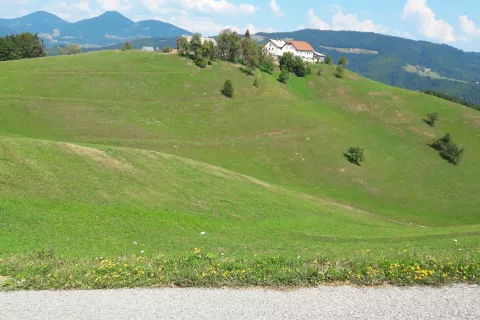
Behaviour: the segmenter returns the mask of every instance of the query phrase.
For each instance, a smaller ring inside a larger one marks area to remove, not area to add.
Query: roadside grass
[[[367,286],[388,284],[401,286],[410,285],[445,285],[451,283],[459,283],[480,284],[480,255],[465,256],[459,260],[438,259],[408,254],[378,257],[368,254],[349,259],[337,260],[320,256],[311,259],[299,257],[273,256],[251,256],[247,258],[233,258],[211,253],[203,253],[201,249],[195,248],[192,253],[181,256],[162,255],[151,258],[125,255],[111,259],[101,258],[87,260],[63,259],[56,258],[53,252],[41,251],[29,256],[12,256],[0,262],[0,272],[4,280],[0,284],[0,290],[48,290],[71,289],[103,289],[145,287],[244,287],[255,286],[283,288],[288,287],[305,287],[332,284],[339,285],[343,284]]]

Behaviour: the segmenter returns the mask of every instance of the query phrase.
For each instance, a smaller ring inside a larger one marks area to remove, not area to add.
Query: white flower
[[[145,252],[146,251],[142,250],[141,253],[144,254]]]
[[[201,235],[205,235],[207,233],[205,232],[201,232]]]
[[[135,241],[134,240],[133,245],[137,246],[135,245],[137,245],[139,244]]]
[[[458,243],[458,240],[456,239],[452,240],[456,243]]]
[[[462,248],[457,249],[460,251],[462,251]]]

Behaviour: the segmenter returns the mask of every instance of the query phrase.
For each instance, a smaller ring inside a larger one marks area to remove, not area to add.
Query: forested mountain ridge
[[[273,33],[262,33],[256,34],[263,40],[270,38],[292,38],[309,42],[317,51],[330,55],[336,62],[342,55],[348,59],[348,68],[353,71],[375,80],[392,85],[414,90],[424,91],[430,89],[447,93],[475,103],[480,105],[480,86],[475,82],[480,82],[480,55],[473,53],[468,53],[450,46],[423,41],[418,41],[372,33],[368,33],[348,31],[325,31],[308,29],[293,32]],[[442,77],[457,80],[437,79],[422,77],[417,74],[406,72],[403,68],[408,65],[421,66],[431,69]],[[323,48],[328,47],[349,49],[353,48],[378,51],[378,54],[363,54],[343,52],[337,50]]]

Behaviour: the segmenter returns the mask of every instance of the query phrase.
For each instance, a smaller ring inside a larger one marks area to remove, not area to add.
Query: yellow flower
[[[407,251],[408,250],[404,249],[403,252],[406,253]]]

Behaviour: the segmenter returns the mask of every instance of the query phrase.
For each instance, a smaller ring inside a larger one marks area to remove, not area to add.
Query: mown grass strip
[[[297,257],[267,256],[254,256],[238,259],[210,253],[203,254],[200,249],[195,249],[192,253],[181,256],[170,256],[160,255],[155,257],[133,256],[122,256],[114,258],[101,258],[86,260],[77,260],[57,258],[53,253],[42,251],[30,255],[12,256],[0,261],[0,275],[3,280],[0,284],[0,289],[7,290],[96,289],[146,287],[246,287],[251,286],[274,287],[309,287],[327,284],[374,285],[443,285],[453,283],[480,283],[480,256],[467,256],[449,261],[445,259],[439,260],[429,257],[421,257],[409,254],[387,257],[366,256],[352,259],[340,260],[331,260],[325,257],[312,259]]]

